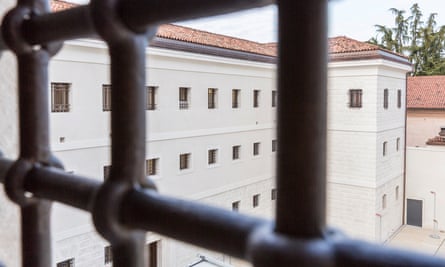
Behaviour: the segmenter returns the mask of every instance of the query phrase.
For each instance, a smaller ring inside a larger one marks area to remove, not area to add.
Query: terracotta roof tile
[[[59,0],[52,0],[50,4],[51,8],[52,11],[55,12],[71,8],[76,6],[76,4],[71,3]]]
[[[277,56],[277,43],[267,43],[263,44],[243,39],[213,33],[171,24],[165,24],[160,26],[157,33],[157,37],[167,39],[220,48],[244,52],[268,56],[274,57]],[[378,46],[358,41],[344,36],[329,38],[329,53],[332,59],[346,60],[351,59],[359,59],[364,58],[362,53],[371,53],[375,56],[379,50],[384,51],[403,57],[395,53],[379,48]],[[58,11],[70,8],[76,5],[59,0],[51,0],[51,6],[53,11]]]
[[[333,53],[358,52],[368,51],[379,50],[380,48],[376,45],[370,44],[352,39],[345,36],[339,36],[337,37],[329,38],[328,42],[329,44],[329,53]]]
[[[415,77],[408,77],[407,82],[407,108],[428,109],[445,109],[445,76],[417,76]]]
[[[275,49],[269,47],[263,44],[238,38],[217,34],[176,25],[170,24],[164,24],[159,27],[157,34],[158,37],[205,45],[210,46],[253,53],[270,56],[276,56]]]

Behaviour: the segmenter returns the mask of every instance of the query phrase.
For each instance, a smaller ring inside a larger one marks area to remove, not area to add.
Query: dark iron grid
[[[154,190],[154,186],[144,175],[145,136],[144,73],[145,64],[144,49],[160,23],[225,13],[238,10],[272,4],[273,0],[166,0],[162,1],[134,0],[93,0],[91,4],[56,13],[48,14],[47,0],[18,0],[17,6],[3,19],[2,30],[4,42],[17,55],[19,80],[20,157],[15,161],[0,157],[0,181],[4,183],[7,195],[21,207],[22,247],[22,266],[50,267],[50,231],[49,227],[50,201],[57,201],[92,213],[96,229],[112,244],[115,267],[144,267],[144,232],[149,230],[176,239],[250,261],[257,267],[298,266],[445,266],[445,260],[349,239],[337,232],[326,228],[325,217],[326,172],[325,167],[326,135],[326,65],[327,61],[326,18],[327,0],[298,1],[294,0],[276,0],[279,9],[278,120],[277,203],[276,220],[272,222],[221,209],[161,195]],[[48,60],[60,49],[61,41],[81,37],[99,37],[107,43],[110,53],[113,90],[112,103],[112,168],[110,178],[104,183],[60,171],[62,166],[51,154],[48,137]],[[294,89],[297,83],[299,90]]]

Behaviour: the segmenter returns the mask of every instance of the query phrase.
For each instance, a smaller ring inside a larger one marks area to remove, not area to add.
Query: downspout
[[[412,73],[413,72],[408,72],[406,73],[405,86],[405,125],[404,130],[405,134],[404,143],[404,152],[403,173],[403,199],[402,220],[402,225],[406,225],[406,164],[407,144],[407,114],[408,110],[407,105],[408,82],[408,77],[410,77]]]

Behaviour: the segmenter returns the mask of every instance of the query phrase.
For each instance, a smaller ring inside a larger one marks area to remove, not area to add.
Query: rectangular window
[[[150,159],[147,159],[146,162],[146,174],[147,176],[152,175],[157,175],[158,173],[158,168],[159,158],[154,158]]]
[[[240,89],[233,89],[232,92],[232,108],[239,108],[240,102]]]
[[[70,90],[71,84],[69,83],[51,83],[51,112],[69,112],[70,110]]]
[[[255,108],[259,107],[259,100],[260,94],[260,90],[254,90],[253,93],[253,107]]]
[[[277,198],[277,190],[276,189],[272,189],[271,192],[271,200],[276,200]]]
[[[56,266],[59,267],[74,267],[74,258],[73,258],[57,263]]]
[[[146,89],[147,98],[146,99],[146,110],[155,110],[156,108],[156,95],[157,87],[153,86],[147,86]]]
[[[272,93],[272,107],[276,107],[277,105],[277,91],[273,90]]]
[[[232,159],[235,160],[240,158],[240,147],[242,147],[238,145],[236,146],[232,146]]]
[[[211,164],[215,164],[217,161],[217,149],[210,149],[212,150],[208,150],[208,162],[209,166]]]
[[[389,93],[388,89],[384,89],[384,98],[383,105],[384,109],[387,109],[389,104],[387,103],[389,102],[388,97],[389,99]]]
[[[273,139],[275,140],[272,140],[272,152],[276,152],[277,148],[277,140]]]
[[[400,138],[397,138],[396,143],[396,151],[399,151],[400,147]]]
[[[217,94],[217,89],[213,88],[209,88],[208,91],[208,109],[214,109],[216,108]]]
[[[236,211],[235,212],[239,211],[240,201],[234,201],[236,202],[232,202],[232,211]]]
[[[253,201],[252,203],[254,208],[258,206],[259,206],[260,196],[260,194],[256,194],[255,196],[254,194],[252,201]]]
[[[111,90],[112,86],[110,85],[104,85],[106,84],[102,85],[103,97],[103,111],[111,111]]]
[[[385,142],[387,141],[383,142],[383,156],[386,156],[387,152],[387,142]]]
[[[189,97],[190,99],[189,92],[189,88],[184,87],[180,87],[179,90],[179,109],[188,109],[189,107]]]
[[[112,248],[111,246],[107,246],[105,247],[104,248],[104,260],[105,266],[109,266],[111,267],[112,265]]]
[[[103,174],[104,180],[107,180],[109,178],[111,170],[111,165],[107,165],[103,167]]]
[[[362,107],[362,90],[360,89],[351,89],[350,91],[349,89],[349,94],[350,98],[349,107],[354,108],[358,108]]]
[[[259,155],[260,153],[260,144],[259,142],[255,142],[253,145],[253,153],[254,157],[255,155]]]
[[[158,243],[160,242],[152,242],[147,245],[148,249],[148,253],[149,257],[148,267],[158,267],[158,256],[159,258],[158,251]]]
[[[402,98],[402,91],[399,89],[397,92],[397,107],[400,108],[401,108]]]
[[[188,169],[190,166],[190,155],[192,154],[188,153],[184,153],[186,154],[180,154],[180,170]]]

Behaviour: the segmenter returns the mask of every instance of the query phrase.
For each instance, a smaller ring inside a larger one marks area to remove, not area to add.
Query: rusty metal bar
[[[267,6],[276,2],[272,0],[214,0],[210,1],[204,0],[175,0],[161,1],[127,0],[120,2],[118,7],[121,20],[130,28],[136,31],[142,31],[148,25],[152,25],[207,16],[218,15],[250,8]],[[58,12],[34,17],[25,22],[23,26],[23,34],[27,42],[31,44],[37,44],[46,43],[52,41],[59,41],[85,37],[97,36],[90,15],[91,9],[89,4],[85,6],[81,6]],[[63,29],[71,29],[68,31]]]
[[[281,233],[305,238],[316,237],[321,237],[325,226],[326,176],[326,93],[327,43],[326,21],[327,13],[327,2],[323,0],[313,1],[278,1],[279,15],[279,29],[278,107],[277,138],[278,142],[277,167],[277,189],[276,230]]]

